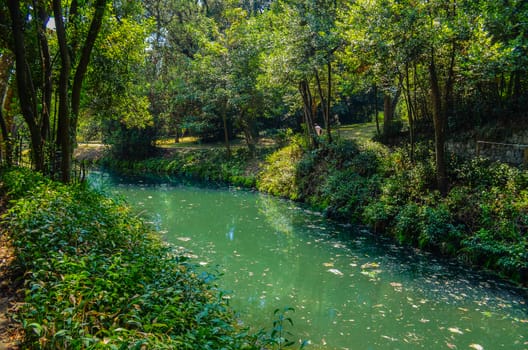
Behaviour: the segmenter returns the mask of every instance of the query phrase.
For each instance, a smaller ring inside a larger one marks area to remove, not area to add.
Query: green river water
[[[310,349],[528,349],[528,310],[526,292],[482,274],[476,274],[460,268],[456,264],[438,260],[430,255],[382,241],[357,228],[338,225],[294,203],[251,192],[226,188],[213,188],[166,180],[153,182],[142,179],[119,179],[100,172],[92,176],[96,185],[121,196],[148,220],[153,222],[168,242],[192,252],[194,262],[208,271],[221,273],[219,285],[230,292],[230,303],[238,313],[242,323],[260,328],[271,328],[276,308],[292,307],[296,311],[290,315],[295,325],[288,328],[294,339],[308,340]]]

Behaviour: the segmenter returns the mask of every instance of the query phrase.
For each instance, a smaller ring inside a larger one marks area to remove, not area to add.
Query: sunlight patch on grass
[[[341,126],[338,130],[339,135],[344,139],[354,140],[361,141],[367,141],[372,139],[376,134],[376,125],[373,121],[369,123],[365,123],[345,125]]]

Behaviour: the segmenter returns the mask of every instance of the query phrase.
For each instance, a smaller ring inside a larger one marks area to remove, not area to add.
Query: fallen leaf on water
[[[384,335],[381,336],[381,337],[388,340],[393,341],[393,342],[398,340],[397,338],[391,337]]]
[[[370,263],[366,263],[362,265],[361,266],[362,269],[373,268],[378,268],[380,266],[379,263],[373,262],[368,262]]]
[[[453,333],[459,334],[463,334],[463,332],[457,327],[452,327],[448,328],[449,331]]]
[[[326,262],[322,264],[324,265],[322,266],[328,267],[332,267],[335,265],[331,262]]]
[[[469,347],[476,350],[484,350],[483,346],[482,346],[478,344],[473,344],[475,343],[471,344],[470,343]]]
[[[329,269],[328,272],[330,272],[334,274],[339,276],[343,276],[343,274],[340,270],[336,269]]]

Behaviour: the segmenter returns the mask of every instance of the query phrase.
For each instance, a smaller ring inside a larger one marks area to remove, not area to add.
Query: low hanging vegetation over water
[[[274,328],[268,333],[263,331],[250,335],[236,323],[233,311],[228,307],[221,291],[215,287],[213,275],[197,272],[184,256],[163,243],[152,229],[132,214],[125,205],[81,185],[63,185],[26,170],[3,171],[1,175],[2,191],[11,201],[2,223],[10,234],[16,251],[16,266],[25,278],[26,298],[17,315],[25,331],[24,347],[34,349],[148,349],[255,349],[284,347],[287,342]]]

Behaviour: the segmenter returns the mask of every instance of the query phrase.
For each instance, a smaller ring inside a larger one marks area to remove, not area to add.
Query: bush
[[[362,217],[363,209],[376,195],[379,186],[378,177],[366,178],[358,174],[352,169],[348,170],[332,172],[322,186],[321,202],[324,203],[326,216],[335,219],[343,221],[359,223]]]

